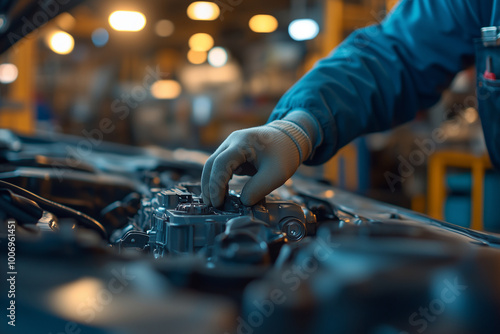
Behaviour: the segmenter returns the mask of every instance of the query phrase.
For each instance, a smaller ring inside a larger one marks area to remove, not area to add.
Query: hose
[[[16,185],[0,180],[0,188],[6,188],[17,194],[27,198],[37,203],[42,208],[47,211],[51,212],[57,216],[74,219],[82,226],[96,231],[106,240],[108,239],[108,235],[103,225],[93,218],[81,212],[71,208],[49,200],[35,194]]]

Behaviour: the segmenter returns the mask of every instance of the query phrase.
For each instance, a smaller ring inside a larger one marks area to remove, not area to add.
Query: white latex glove
[[[205,164],[202,175],[202,193],[204,202],[218,208],[223,205],[229,181],[233,174],[252,176],[245,185],[241,194],[241,202],[245,205],[250,206],[255,204],[275,189],[284,184],[296,171],[302,162],[308,159],[314,149],[313,145],[321,135],[319,125],[314,117],[303,111],[294,111],[282,120],[274,121],[266,125],[233,132],[221,145]]]

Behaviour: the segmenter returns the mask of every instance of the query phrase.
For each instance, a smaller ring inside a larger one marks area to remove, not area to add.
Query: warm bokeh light
[[[175,99],[181,94],[182,90],[181,85],[177,81],[173,80],[157,80],[151,87],[151,92],[153,96],[157,99]]]
[[[98,306],[100,305],[96,297],[101,291],[105,291],[105,287],[99,279],[88,277],[84,277],[78,280],[61,286],[49,292],[48,301],[49,307],[57,313],[68,319],[79,321],[85,321],[86,317],[83,313],[78,311],[82,305],[86,305],[90,308],[100,307]],[[89,296],[94,296],[94,298],[90,298]]]
[[[212,37],[208,34],[204,33],[198,33],[191,36],[188,43],[190,48],[195,51],[206,51],[210,50],[213,46],[214,45],[214,41]]]
[[[3,63],[5,64],[0,64],[0,83],[7,84],[14,82],[17,79],[18,75],[18,71],[17,67],[13,64],[7,63]]]
[[[74,40],[71,35],[63,31],[59,31],[52,34],[49,39],[49,46],[52,51],[56,53],[64,55],[69,53],[73,50],[74,46]]]
[[[315,20],[309,19],[299,19],[291,22],[288,28],[288,31],[291,38],[297,41],[302,41],[314,39],[318,35],[319,31],[319,26]]]
[[[241,68],[236,63],[229,63],[221,68],[216,68],[207,64],[196,66],[187,66],[180,74],[180,79],[185,89],[192,93],[201,94],[206,93],[206,87],[221,86],[226,85],[228,90],[239,91],[242,87],[242,77]]]
[[[216,67],[220,67],[224,66],[227,62],[228,58],[228,54],[226,50],[224,48],[220,47],[215,47],[209,51],[208,56],[208,61],[211,66]]]
[[[173,34],[175,28],[173,23],[169,20],[164,19],[159,21],[155,24],[155,31],[158,36],[163,37],[167,37]]]
[[[91,38],[93,43],[96,47],[101,47],[107,44],[107,43],[109,39],[109,34],[106,29],[102,28],[98,28],[92,32]]]
[[[195,20],[211,21],[216,19],[219,17],[220,11],[218,5],[212,2],[201,1],[197,1],[190,4],[187,9],[187,14],[190,19]]]
[[[108,20],[110,25],[114,30],[121,31],[129,31],[134,32],[142,30],[146,24],[146,17],[142,13],[135,11],[115,11],[110,15]]]
[[[250,19],[249,24],[250,29],[255,32],[260,33],[270,33],[274,31],[278,28],[278,22],[276,18],[270,15],[255,15]]]
[[[62,13],[56,17],[55,21],[56,23],[61,29],[66,30],[70,30],[74,27],[76,23],[76,19],[70,14],[68,12],[64,12]]]
[[[204,63],[207,59],[207,52],[205,51],[199,51],[189,50],[187,56],[188,61],[191,63],[196,65]]]

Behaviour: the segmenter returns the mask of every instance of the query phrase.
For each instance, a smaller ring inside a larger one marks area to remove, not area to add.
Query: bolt
[[[287,237],[292,241],[298,241],[304,238],[306,232],[303,223],[298,220],[294,218],[290,219],[286,219],[284,223],[282,223],[282,231],[286,233]]]

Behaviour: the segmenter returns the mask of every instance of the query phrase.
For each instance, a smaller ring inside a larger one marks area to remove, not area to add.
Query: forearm
[[[448,86],[454,75],[466,65],[468,57],[472,60],[472,41],[476,33],[480,33],[480,20],[477,13],[477,8],[472,8],[468,0],[444,0],[440,1],[426,0],[408,0],[400,4],[396,12],[380,25],[365,28],[354,33],[328,57],[322,60],[284,95],[270,117],[270,121],[285,118],[291,112],[298,109],[308,112],[318,120],[323,133],[322,139],[308,163],[317,164],[325,162],[341,148],[359,135],[384,130],[412,119],[418,110],[430,106],[437,101],[442,90]]]

